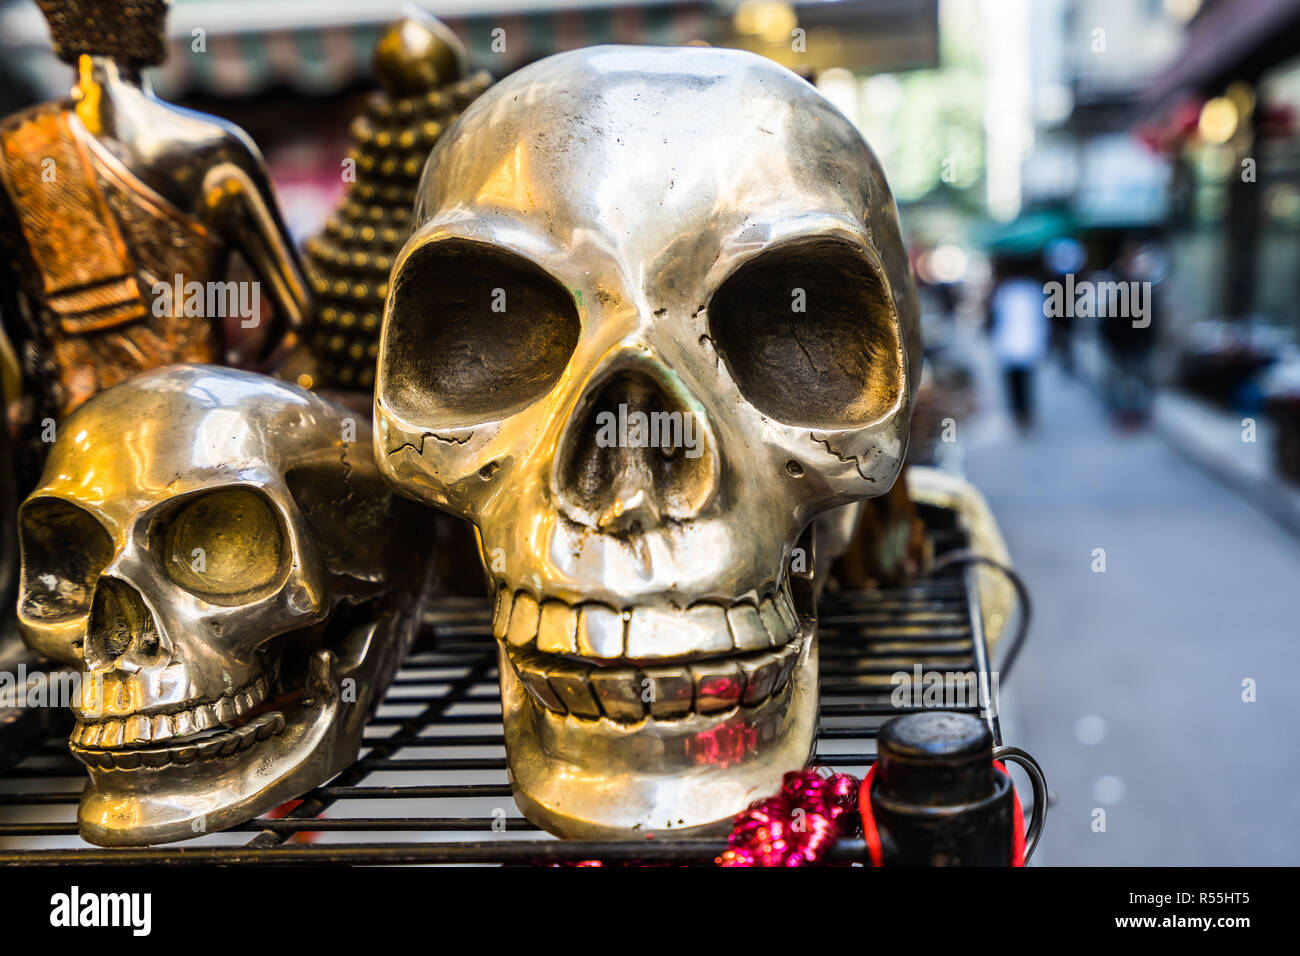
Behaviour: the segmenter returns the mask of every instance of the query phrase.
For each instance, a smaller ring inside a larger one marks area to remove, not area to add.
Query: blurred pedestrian
[[[1075,330],[1075,310],[1071,308],[1049,309],[1050,344],[1048,349],[1066,375],[1074,376],[1076,369],[1073,345]],[[1082,243],[1071,235],[1053,240],[1044,251],[1043,263],[1053,280],[1063,279],[1069,275],[1077,273],[1087,264],[1087,252]]]
[[[992,351],[1002,370],[1012,415],[1022,431],[1030,430],[1035,423],[1034,394],[1034,371],[1047,352],[1049,337],[1049,323],[1044,311],[1044,290],[1032,264],[1021,260],[1007,259],[998,264],[999,279],[990,297],[989,312]]]
[[[1154,287],[1160,276],[1154,262],[1157,252],[1133,239],[1126,239],[1111,269],[1120,282],[1127,284],[1130,306],[1127,313],[1101,316],[1100,334],[1108,355],[1105,389],[1106,402],[1117,424],[1128,426],[1142,425],[1149,417],[1154,395],[1154,375],[1152,358],[1156,326],[1154,319],[1155,306]]]

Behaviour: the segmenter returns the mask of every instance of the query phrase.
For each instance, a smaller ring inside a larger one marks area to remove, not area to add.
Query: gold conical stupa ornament
[[[428,153],[451,123],[492,81],[487,71],[469,75],[465,47],[443,23],[414,10],[387,29],[375,46],[374,69],[382,88],[369,97],[364,112],[354,120],[350,132],[356,177],[349,185],[342,203],[321,232],[306,243],[306,267],[317,305],[309,344],[316,362],[316,387],[368,392],[373,386],[381,317],[391,268],[411,229],[416,188]]]

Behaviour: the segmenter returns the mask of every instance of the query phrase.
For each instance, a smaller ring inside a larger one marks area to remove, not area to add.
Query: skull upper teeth
[[[551,596],[540,601],[528,592],[500,589],[492,623],[495,636],[506,644],[510,664],[533,699],[548,710],[589,719],[605,717],[624,723],[723,712],[739,706],[756,706],[785,688],[803,646],[799,620],[788,583],[756,604],[741,602],[728,606],[701,603],[686,609],[646,605],[621,611],[591,601],[574,605]]]
[[[623,660],[642,663],[761,650],[786,644],[800,633],[800,623],[788,581],[772,595],[756,603],[740,602],[728,606],[704,601],[685,609],[656,605],[639,606],[620,611],[598,602],[572,603],[548,596],[539,601],[531,592],[499,589],[493,619],[493,635],[513,647],[533,646],[544,654],[569,655],[608,662]]]

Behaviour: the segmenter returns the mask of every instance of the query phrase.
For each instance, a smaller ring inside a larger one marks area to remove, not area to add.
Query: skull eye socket
[[[28,619],[50,623],[67,620],[88,613],[96,581],[113,554],[112,538],[103,526],[90,514],[78,506],[60,499],[44,498],[30,500],[22,507],[19,530],[22,561],[21,613]]]
[[[818,238],[794,241],[756,255],[733,272],[716,291],[708,306],[710,335],[744,397],[763,414],[787,425],[828,428],[857,428],[879,419],[895,405],[904,384],[903,355],[896,312],[885,284],[860,248],[845,240]]]
[[[453,239],[428,244],[413,251],[395,276],[379,361],[379,392],[385,405],[409,421],[445,427],[478,423],[506,417],[534,402],[551,389],[567,365],[579,336],[580,322],[574,302],[566,290],[542,269],[514,253],[480,243]]]
[[[266,594],[285,573],[288,553],[281,524],[273,507],[259,492],[243,487],[219,490],[186,500],[168,513],[152,531],[154,549],[160,554],[163,568],[172,582],[212,604],[230,606],[250,603]]]

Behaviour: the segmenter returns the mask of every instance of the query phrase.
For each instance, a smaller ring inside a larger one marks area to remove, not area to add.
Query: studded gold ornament
[[[465,47],[441,22],[414,11],[391,26],[376,43],[375,70],[382,87],[369,98],[365,111],[352,124],[349,158],[355,165],[356,179],[348,185],[342,205],[305,247],[307,273],[318,300],[310,342],[320,388],[369,392],[373,388],[375,350],[389,275],[397,253],[409,235],[416,189],[427,155],[459,113],[492,82],[486,72],[467,75]]]

